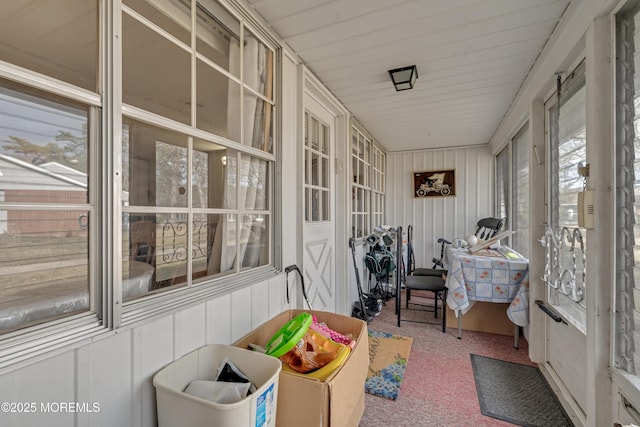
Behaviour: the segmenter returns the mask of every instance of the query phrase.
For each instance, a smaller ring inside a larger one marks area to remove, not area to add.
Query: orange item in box
[[[280,358],[284,362],[282,370],[287,372],[296,373],[303,376],[320,380],[322,381],[326,378],[345,362],[350,352],[350,347],[343,344],[337,343],[310,328],[305,335],[306,342],[310,342],[315,348],[318,355],[323,355],[315,358],[330,361],[317,369],[307,373],[296,372],[285,358],[295,350],[293,350]]]

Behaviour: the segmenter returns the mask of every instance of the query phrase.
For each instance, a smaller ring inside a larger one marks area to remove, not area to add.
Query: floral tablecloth
[[[529,288],[528,269],[528,260],[521,255],[509,248],[502,246],[500,251],[486,249],[471,255],[466,249],[456,248],[448,248],[447,253],[448,270],[446,284],[448,289],[447,304],[457,315],[465,313],[472,305],[474,301],[505,303],[510,303],[507,312],[509,319],[518,326],[526,326],[528,322]],[[507,252],[514,254],[508,257],[502,254]]]

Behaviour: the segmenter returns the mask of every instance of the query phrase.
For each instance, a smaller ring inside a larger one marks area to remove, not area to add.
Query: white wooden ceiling
[[[312,71],[388,151],[395,151],[487,144],[505,114],[534,63],[571,0],[248,0],[255,9],[299,56]],[[417,66],[419,77],[413,90],[395,92],[387,70],[413,64]]]

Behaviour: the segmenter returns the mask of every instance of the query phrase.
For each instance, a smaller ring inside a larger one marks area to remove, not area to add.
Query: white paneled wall
[[[402,226],[405,231],[408,225],[414,226],[413,240],[417,266],[431,267],[431,261],[434,256],[439,257],[440,247],[436,240],[441,237],[451,240],[458,237],[463,238],[474,231],[474,226],[478,219],[494,215],[494,158],[487,145],[476,148],[444,149],[391,153],[387,153],[386,209],[385,216],[387,224],[395,226]],[[455,169],[455,196],[418,198],[414,198],[413,177],[414,172],[446,170]]]
[[[152,382],[153,375],[160,369],[183,355],[204,345],[215,343],[231,344],[268,319],[289,308],[284,295],[284,281],[282,275],[272,279],[122,332],[12,372],[0,376],[0,402],[35,403],[34,413],[0,413],[0,427],[24,427],[113,426],[150,427],[157,426],[155,392]],[[42,403],[53,409],[67,402],[79,402],[93,408],[94,403],[100,406],[96,412],[43,411]]]

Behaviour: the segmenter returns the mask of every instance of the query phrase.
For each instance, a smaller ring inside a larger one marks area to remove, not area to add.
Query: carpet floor
[[[393,299],[387,302],[380,315],[372,320],[368,325],[369,329],[414,338],[402,385],[397,400],[390,400],[386,398],[365,393],[365,410],[359,427],[368,427],[463,426],[512,426],[512,424],[482,415],[479,404],[470,357],[471,353],[534,366],[529,360],[526,340],[520,339],[520,349],[513,349],[513,337],[467,331],[463,331],[462,340],[456,338],[457,330],[450,328],[442,334],[439,318],[437,324],[421,324],[410,322],[402,322],[401,327],[397,327]],[[433,320],[433,313],[419,313],[427,320]]]

